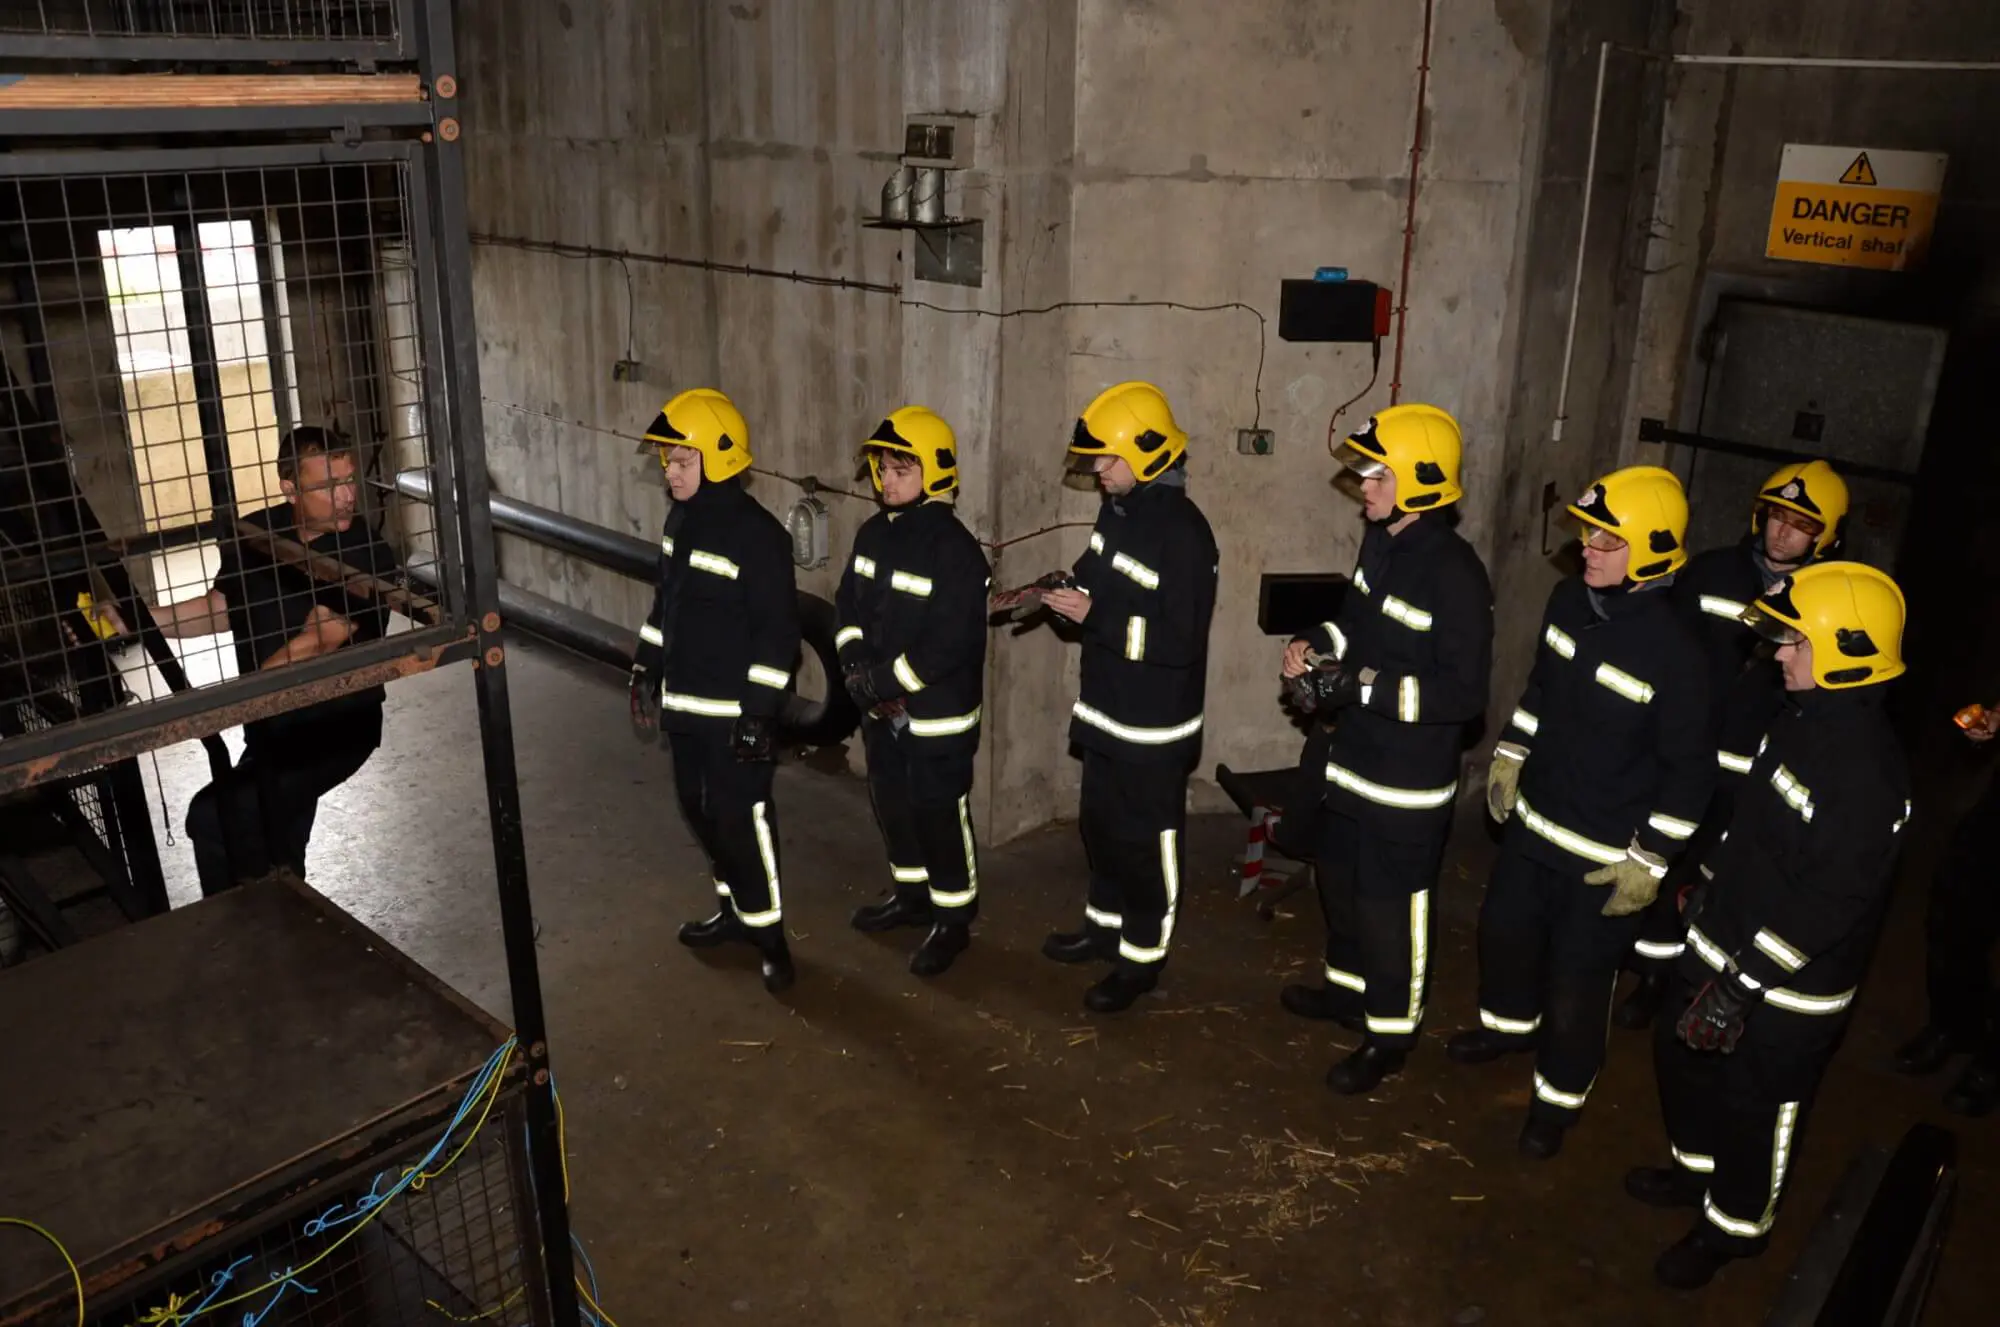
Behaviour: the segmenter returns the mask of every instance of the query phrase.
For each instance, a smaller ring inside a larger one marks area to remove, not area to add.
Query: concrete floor
[[[1192,824],[1182,920],[1165,990],[1129,1015],[1098,1019],[1078,1004],[1089,974],[1053,967],[1035,952],[1045,930],[1077,920],[1083,867],[1073,828],[1057,827],[985,855],[983,916],[974,950],[943,980],[919,983],[902,966],[912,936],[863,938],[844,919],[882,885],[883,867],[861,782],[798,766],[779,776],[787,910],[802,978],[783,1001],[765,995],[745,954],[704,960],[673,943],[673,927],[709,906],[704,870],[675,813],[666,760],[628,737],[620,677],[532,644],[513,649],[514,712],[554,1061],[567,1108],[577,1228],[593,1255],[607,1306],[624,1325],[792,1321],[833,1324],[1451,1324],[1758,1323],[1854,1149],[1893,1142],[1919,1117],[1961,1126],[1965,1186],[1928,1322],[1991,1322],[1982,1257],[2000,1235],[2000,1144],[1991,1125],[1952,1120],[1936,1105],[1941,1083],[1912,1083],[1887,1071],[1887,1052],[1920,1014],[1917,890],[1905,889],[1848,1042],[1798,1154],[1788,1209],[1769,1254],[1693,1297],[1655,1289],[1649,1263],[1688,1219],[1635,1206],[1618,1189],[1624,1167],[1662,1158],[1646,1037],[1617,1032],[1587,1117],[1554,1163],[1522,1162],[1513,1147],[1529,1084],[1521,1061],[1467,1071],[1445,1061],[1438,1042],[1474,1011],[1471,924],[1489,845],[1463,834],[1441,888],[1433,1009],[1423,1054],[1371,1099],[1336,1099],[1319,1079],[1348,1035],[1295,1021],[1276,1008],[1277,987],[1316,964],[1318,912],[1303,895],[1268,925],[1234,897],[1239,821],[1209,816]],[[393,689],[386,749],[323,806],[309,869],[316,886],[448,981],[504,1017],[507,1006],[470,672],[461,667]],[[161,754],[157,776],[176,815],[205,773],[193,747]],[[194,895],[191,858],[180,834],[163,852],[177,900]],[[1928,871],[1930,838],[1917,839],[1905,879]],[[1928,819],[1933,838],[1959,789]]]

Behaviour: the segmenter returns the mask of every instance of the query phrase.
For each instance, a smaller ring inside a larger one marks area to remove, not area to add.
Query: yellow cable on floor
[[[23,1228],[40,1237],[54,1247],[62,1257],[73,1279],[77,1305],[77,1327],[85,1327],[85,1305],[84,1284],[77,1264],[61,1241],[49,1231],[35,1222],[15,1217],[0,1216],[0,1226],[15,1226]]]

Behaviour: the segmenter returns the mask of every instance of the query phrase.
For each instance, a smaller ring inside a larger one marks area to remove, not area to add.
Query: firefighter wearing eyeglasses
[[[686,819],[707,857],[719,905],[712,917],[681,926],[677,938],[692,949],[747,941],[759,951],[764,985],[774,993],[790,986],[795,976],[783,926],[776,809],[773,790],[777,715],[792,678],[800,640],[791,542],[782,525],[743,488],[742,474],[753,463],[745,419],[729,397],[712,389],[692,389],[671,399],[647,428],[642,451],[657,451],[671,499],[663,530],[656,595],[642,628],[629,691],[633,726],[643,741],[662,734],[671,751],[676,792]]]
[[[1049,935],[1042,952],[1063,964],[1112,960],[1115,968],[1085,994],[1087,1009],[1118,1012],[1155,987],[1171,947],[1180,899],[1187,782],[1201,746],[1208,634],[1215,599],[1219,556],[1210,525],[1186,491],[1186,437],[1157,386],[1127,381],[1102,392],[1079,417],[1070,444],[1070,481],[1094,485],[1104,497],[1086,550],[1073,567],[1074,588],[1049,589],[1041,599],[1051,611],[1081,627],[1081,683],[1068,734],[1083,760],[1080,820],[1091,873],[1082,929]]]
[[[1711,796],[1714,754],[1705,659],[1693,628],[1671,603],[1668,588],[1684,563],[1687,504],[1679,480],[1659,467],[1632,467],[1604,476],[1567,509],[1583,533],[1583,574],[1560,582],[1550,594],[1528,683],[1493,755],[1488,782],[1488,812],[1506,825],[1501,850],[1488,885],[1479,921],[1480,1027],[1453,1036],[1446,1053],[1462,1063],[1482,1063],[1512,1052],[1534,1052],[1533,1097],[1519,1143],[1525,1156],[1553,1157],[1584,1105],[1604,1058],[1609,1007],[1620,964],[1674,857],[1694,832]]]
[[[889,858],[892,891],[888,899],[860,908],[851,919],[856,929],[872,933],[917,926],[927,933],[908,964],[916,976],[940,975],[967,946],[978,903],[977,859],[969,798],[979,740],[987,625],[988,566],[978,541],[959,520],[953,502],[959,483],[956,437],[947,422],[925,406],[909,405],[890,413],[863,445],[863,461],[883,508],[861,526],[837,593],[836,644],[846,687],[861,710],[871,799]]]
[[[1827,461],[1789,464],[1770,475],[1758,490],[1748,535],[1737,544],[1696,555],[1677,578],[1673,596],[1704,639],[1710,670],[1710,699],[1718,717],[1717,784],[1709,809],[1661,896],[1647,911],[1629,963],[1640,979],[1614,1013],[1614,1021],[1627,1028],[1647,1027],[1660,1005],[1672,964],[1684,947],[1684,930],[1676,896],[1681,885],[1692,882],[1728,821],[1737,791],[1752,762],[1755,747],[1783,702],[1780,670],[1741,618],[1747,606],[1783,577],[1808,564],[1837,556],[1849,507],[1848,486]]]
[[[1366,525],[1354,573],[1335,620],[1318,625],[1287,645],[1282,670],[1292,707],[1332,723],[1315,873],[1327,927],[1324,984],[1287,986],[1280,995],[1285,1008],[1301,1016],[1339,1020],[1366,1033],[1361,1045],[1329,1071],[1328,1086],[1344,1094],[1367,1092],[1401,1068],[1419,1033],[1425,1009],[1431,928],[1429,905],[1456,799],[1465,725],[1485,711],[1491,663],[1492,597],[1488,576],[1476,552],[1454,529],[1452,506],[1460,500],[1461,433],[1451,415],[1433,406],[1414,404],[1385,408],[1334,452],[1361,494]]]
[[[1806,567],[1772,586],[1744,614],[1749,627],[1776,644],[1786,701],[1753,752],[1730,827],[1712,858],[1712,880],[1698,887],[1688,911],[1687,952],[1677,961],[1674,988],[1655,1034],[1657,1076],[1672,1164],[1633,1170],[1625,1180],[1630,1195],[1653,1206],[1699,1208],[1693,1229],[1659,1258],[1657,1279],[1676,1288],[1700,1287],[1727,1261],[1760,1253],[1768,1239],[1805,1120],[1873,951],[1910,805],[1908,768],[1884,707],[1884,684],[1902,673],[1903,595],[1888,575],[1857,563],[1828,562]]]

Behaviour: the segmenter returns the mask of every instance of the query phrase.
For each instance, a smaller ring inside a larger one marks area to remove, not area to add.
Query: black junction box
[[[1286,279],[1281,282],[1279,334],[1284,341],[1362,343],[1374,342],[1388,333],[1392,292],[1369,281],[1320,281],[1308,279]]]
[[[1263,575],[1259,582],[1258,627],[1264,634],[1290,637],[1302,634],[1319,623],[1333,620],[1349,585],[1348,577],[1339,574],[1294,573]]]

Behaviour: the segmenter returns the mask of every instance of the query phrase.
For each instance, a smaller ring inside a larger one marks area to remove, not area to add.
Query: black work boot
[[[1707,1285],[1721,1268],[1735,1258],[1749,1256],[1723,1247],[1708,1222],[1702,1221],[1680,1240],[1663,1252],[1655,1263],[1655,1277],[1661,1284],[1673,1289],[1694,1290]]]
[[[1142,995],[1155,989],[1158,976],[1151,972],[1135,974],[1123,969],[1116,969],[1085,992],[1084,1005],[1091,1012],[1108,1013],[1120,1012],[1128,1008]]]
[[[1519,1151],[1526,1157],[1541,1160],[1551,1159],[1559,1153],[1563,1145],[1566,1132],[1566,1125],[1531,1116],[1524,1124],[1518,1140]]]
[[[1977,1118],[1991,1114],[2000,1103],[2000,1059],[1982,1053],[1969,1062],[1942,1101],[1946,1109],[1957,1114]]]
[[[1641,1030],[1650,1026],[1664,1000],[1668,983],[1666,974],[1662,972],[1646,972],[1640,974],[1638,981],[1629,994],[1617,1006],[1613,1014],[1613,1021],[1620,1029]]]
[[[1077,932],[1055,932],[1047,936],[1042,946],[1043,955],[1059,963],[1078,964],[1115,957],[1113,945],[1109,938],[1087,928]]]
[[[1449,1058],[1458,1063],[1472,1065],[1488,1063],[1508,1054],[1521,1053],[1534,1049],[1534,1041],[1509,1038],[1485,1028],[1473,1028],[1455,1034],[1447,1041],[1446,1052]]]
[[[928,927],[932,925],[931,907],[929,901],[897,894],[884,901],[862,907],[853,913],[851,923],[854,929],[866,933],[879,933],[902,927]]]
[[[1954,1055],[1974,1048],[1971,1042],[1952,1031],[1933,1024],[1928,1024],[1896,1050],[1893,1057],[1893,1066],[1898,1072],[1914,1076],[1928,1075],[1942,1068]]]
[[[909,970],[915,975],[922,977],[936,976],[949,969],[957,956],[969,947],[969,927],[966,923],[943,922],[934,925],[909,961]]]
[[[1361,1046],[1331,1067],[1326,1079],[1327,1086],[1335,1092],[1344,1095],[1357,1095],[1372,1091],[1384,1078],[1400,1072],[1406,1061],[1406,1051],[1384,1047],[1371,1039],[1363,1042]]]
[[[761,971],[763,983],[767,991],[776,994],[788,989],[794,984],[796,973],[781,922],[759,931],[753,938],[761,956]]]
[[[1288,984],[1281,991],[1280,1002],[1286,1011],[1303,1018],[1336,1022],[1351,1031],[1364,1031],[1365,1023],[1361,1015],[1346,1007],[1346,993],[1329,985]]]
[[[1706,1178],[1679,1165],[1656,1167],[1636,1167],[1628,1171],[1624,1178],[1624,1189],[1629,1196],[1646,1205],[1661,1208],[1691,1208],[1700,1206],[1706,1190]]]
[[[682,924],[677,933],[678,941],[686,947],[698,949],[713,948],[729,942],[749,940],[748,931],[732,908],[725,907],[706,920]]]

